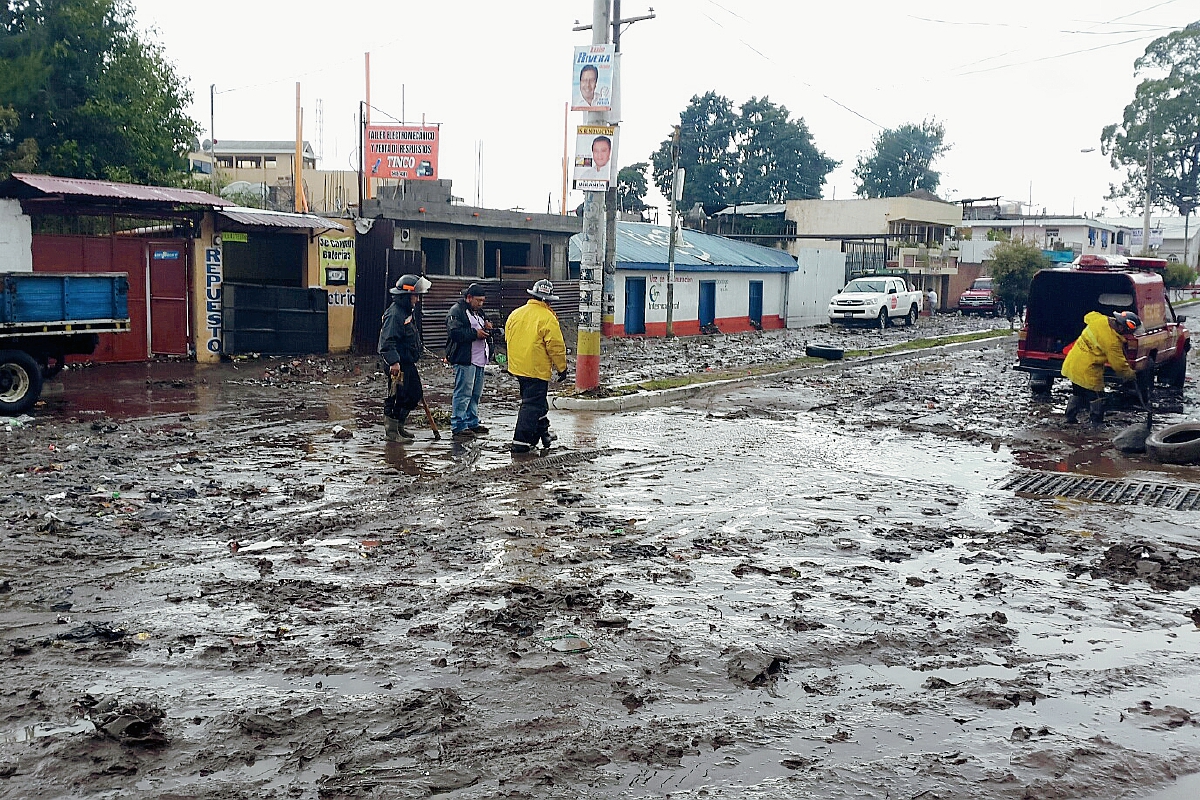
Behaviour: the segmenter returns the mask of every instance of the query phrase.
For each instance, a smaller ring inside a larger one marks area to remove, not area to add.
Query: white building
[[[976,254],[976,250],[990,251],[989,231],[1000,231],[1014,239],[1023,239],[1034,243],[1044,250],[1074,253],[1072,257],[1084,254],[1111,255],[1128,255],[1130,250],[1130,229],[1126,226],[1095,218],[1071,217],[1025,217],[1018,219],[986,220],[963,220],[960,227],[971,231],[970,246],[965,242],[960,243],[961,260],[968,263],[986,258],[986,252]]]
[[[1189,220],[1179,216],[1151,216],[1151,240],[1152,246],[1157,239],[1155,232],[1161,233],[1162,242],[1157,251],[1157,256],[1184,264],[1186,255],[1186,263],[1194,268],[1200,262],[1200,218],[1192,214]],[[1124,227],[1138,234],[1140,248],[1140,235],[1144,225],[1144,217],[1102,217],[1100,221]]]

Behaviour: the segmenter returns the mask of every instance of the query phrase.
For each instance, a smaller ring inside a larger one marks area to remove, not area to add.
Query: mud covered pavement
[[[703,395],[676,406],[620,415],[551,412],[561,441],[547,456],[514,461],[505,451],[515,412],[514,384],[492,375],[482,408],[493,435],[463,445],[421,430],[410,446],[382,445],[380,378],[368,360],[263,360],[209,368],[172,364],[73,371],[33,421],[0,429],[4,465],[1,514],[0,796],[218,798],[581,797],[1008,798],[1190,797],[1200,765],[1200,516],[1191,512],[1021,496],[996,487],[1019,470],[1048,470],[1161,482],[1200,482],[1200,468],[1159,466],[1117,455],[1105,434],[1061,425],[1062,386],[1049,406],[1032,402],[1005,343],[817,370]],[[1198,413],[1195,383],[1182,396],[1157,395],[1158,425]],[[730,358],[762,350],[762,339],[730,337],[707,342]],[[444,408],[449,376],[428,364],[432,400]],[[1129,407],[1112,414],[1114,430],[1138,417]],[[615,354],[626,373],[657,369]],[[918,330],[846,335],[904,337]]]

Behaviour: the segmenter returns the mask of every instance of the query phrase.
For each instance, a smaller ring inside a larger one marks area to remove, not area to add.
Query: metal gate
[[[223,316],[223,352],[228,354],[247,353],[276,354],[315,354],[328,352],[328,306],[327,293],[324,289],[250,285],[224,283],[222,296]]]

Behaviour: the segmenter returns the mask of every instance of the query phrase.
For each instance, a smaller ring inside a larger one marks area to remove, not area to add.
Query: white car
[[[904,279],[886,276],[864,276],[852,280],[830,301],[827,314],[832,324],[867,323],[884,328],[893,321],[903,319],[910,325],[916,325],[922,303],[921,291],[910,291]]]

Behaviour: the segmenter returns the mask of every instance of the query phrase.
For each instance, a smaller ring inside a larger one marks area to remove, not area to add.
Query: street
[[[559,442],[546,456],[514,459],[507,451],[518,396],[510,378],[490,374],[481,410],[492,435],[464,444],[417,425],[415,444],[383,445],[380,379],[370,358],[251,359],[212,367],[175,363],[71,369],[32,420],[0,427],[1,481],[0,597],[5,650],[0,672],[0,797],[593,798],[1094,798],[1195,796],[1200,760],[1200,517],[1194,511],[1035,496],[1002,488],[1031,470],[1171,485],[1200,484],[1200,470],[1118,455],[1108,440],[1140,412],[1119,407],[1106,432],[1062,425],[1063,385],[1050,405],[1034,402],[1013,363],[1012,337],[856,364],[839,363],[707,392],[671,405],[625,414],[551,411]],[[662,350],[681,347],[688,369],[749,363],[756,353],[794,353],[800,331],[775,335],[613,344],[614,370],[630,382],[680,372]],[[1155,424],[1196,416],[1200,395],[1190,380],[1182,396],[1159,393]],[[924,334],[819,330],[806,336],[876,344]],[[433,406],[447,407],[449,376],[436,362],[423,365]],[[941,334],[982,325],[947,319],[931,327]]]

